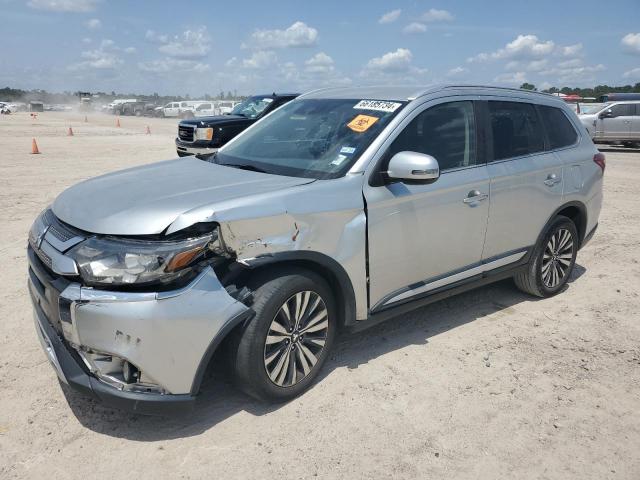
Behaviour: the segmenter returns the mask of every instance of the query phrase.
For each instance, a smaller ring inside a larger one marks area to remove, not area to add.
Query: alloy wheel
[[[560,228],[552,235],[547,244],[543,253],[541,273],[543,282],[546,287],[552,289],[556,287],[562,282],[569,272],[572,265],[574,250],[574,244],[572,234],[568,229]]]
[[[324,349],[329,329],[328,310],[320,295],[312,291],[303,291],[292,295],[280,308],[274,317],[269,328],[265,342],[264,353],[264,366],[271,381],[281,387],[289,387],[295,385],[308,375],[316,365]]]

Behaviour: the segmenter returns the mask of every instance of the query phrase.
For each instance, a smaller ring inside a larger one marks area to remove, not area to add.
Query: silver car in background
[[[508,89],[447,85],[427,88],[387,87],[326,89],[303,95],[264,117],[205,161],[190,157],[133,168],[88,180],[66,190],[36,220],[29,234],[29,289],[34,307],[36,328],[44,349],[62,382],[113,405],[149,414],[192,405],[214,352],[224,343],[229,367],[242,390],[265,401],[286,401],[310,386],[328,355],[339,329],[360,330],[431,302],[489,282],[511,277],[522,291],[544,298],[562,291],[573,270],[577,252],[596,231],[601,204],[605,161],[568,105],[549,95]]]
[[[587,130],[593,141],[597,143],[620,143],[632,146],[640,145],[640,101],[622,101],[603,104],[598,108],[594,107],[579,116],[582,123]]]

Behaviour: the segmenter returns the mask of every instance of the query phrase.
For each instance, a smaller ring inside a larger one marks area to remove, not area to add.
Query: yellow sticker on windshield
[[[359,114],[346,126],[356,132],[360,133],[364,132],[370,128],[380,118],[367,115]]]

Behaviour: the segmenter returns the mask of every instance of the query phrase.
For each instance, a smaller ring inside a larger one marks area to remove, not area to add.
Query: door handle
[[[478,203],[487,199],[488,195],[481,192],[477,190],[473,190],[468,193],[467,197],[463,199],[463,203],[468,204],[466,205],[474,206]]]
[[[548,175],[546,180],[544,182],[547,186],[551,187],[561,182],[561,179],[554,173]]]

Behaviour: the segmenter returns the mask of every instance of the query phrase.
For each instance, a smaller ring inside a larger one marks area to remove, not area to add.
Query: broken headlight
[[[175,241],[160,241],[128,239],[109,237],[96,237],[88,239],[72,249],[68,254],[76,261],[81,276],[88,285],[102,286],[109,285],[120,286],[127,285],[136,286],[154,284],[168,284],[193,274],[195,269],[216,247],[218,239],[217,232],[198,237]]]

